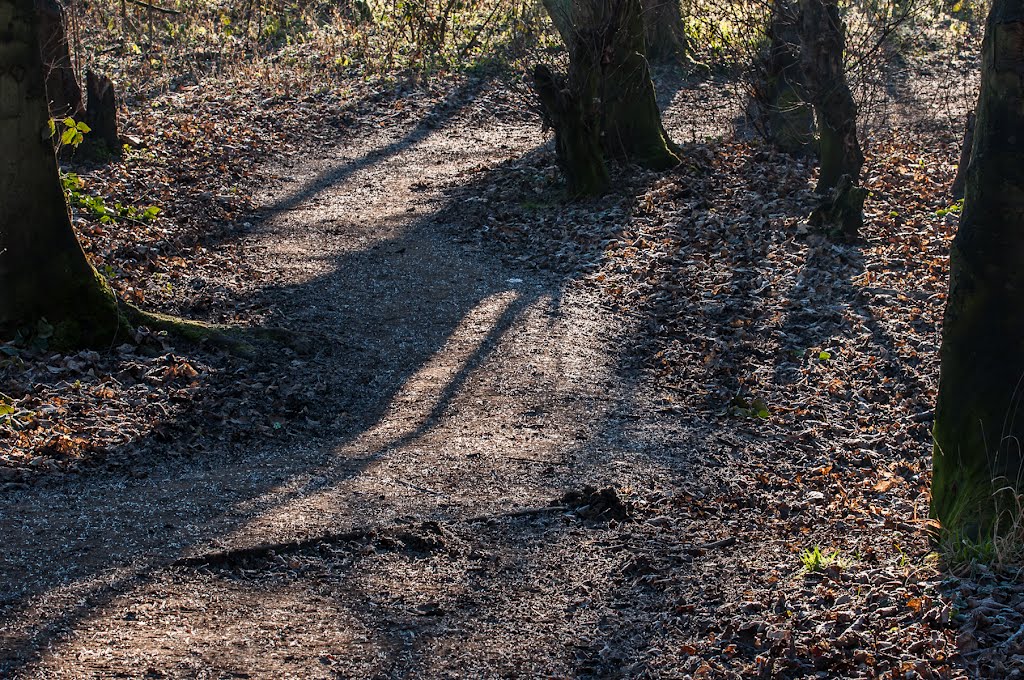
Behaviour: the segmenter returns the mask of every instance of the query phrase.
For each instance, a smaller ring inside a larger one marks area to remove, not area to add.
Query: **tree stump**
[[[118,103],[115,89],[111,80],[107,76],[88,71],[87,76],[87,106],[85,121],[91,129],[91,133],[87,136],[87,147],[93,155],[120,157],[122,148],[118,130],[117,111]]]

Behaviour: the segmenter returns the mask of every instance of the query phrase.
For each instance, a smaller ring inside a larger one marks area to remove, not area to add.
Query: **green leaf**
[[[86,134],[91,132],[91,128],[84,122],[77,122],[76,127],[81,133]]]
[[[71,117],[67,117],[62,121],[65,128],[76,128],[76,121]]]
[[[69,128],[64,130],[61,136],[61,143],[65,145],[69,145],[73,144],[78,133],[75,128]]]
[[[818,357],[820,361],[828,361],[830,360],[832,356],[830,352],[826,351],[821,351]]]

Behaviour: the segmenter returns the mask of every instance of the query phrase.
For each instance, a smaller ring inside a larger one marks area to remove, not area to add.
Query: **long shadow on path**
[[[66,479],[46,481],[0,498],[1,583],[0,674],[15,674],[41,658],[45,651],[127,591],[147,581],[156,568],[204,546],[214,545],[269,511],[320,488],[355,477],[389,451],[430,428],[472,371],[481,365],[521,313],[542,295],[539,285],[509,287],[510,274],[475,250],[456,243],[417,202],[419,217],[404,225],[400,215],[385,216],[391,227],[381,239],[364,229],[369,245],[320,256],[324,273],[302,284],[263,291],[283,319],[315,317],[328,324],[335,343],[324,343],[299,369],[326,383],[324,411],[337,410],[334,430],[318,441],[253,445],[248,451],[209,455],[200,460],[140,461],[131,473],[97,471]],[[402,154],[434,135],[447,135],[460,106],[480,83],[453,94],[403,137],[374,148],[354,160],[329,168],[272,206],[271,216],[303,207],[328,189],[344,191],[343,184],[386,162],[401,177]],[[431,405],[415,422],[388,423],[390,404],[403,398],[421,404],[429,397]],[[378,432],[340,460],[337,453],[376,425]],[[424,369],[435,372],[411,394],[407,383]],[[486,148],[465,153],[457,162],[469,163],[494,151]],[[288,239],[289,231],[269,225],[270,241]],[[310,230],[324,229],[337,229],[329,224],[308,224]],[[347,520],[362,523],[355,507]]]

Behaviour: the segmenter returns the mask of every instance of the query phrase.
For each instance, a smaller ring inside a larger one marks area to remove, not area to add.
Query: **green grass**
[[[813,573],[825,570],[833,566],[841,568],[845,565],[839,550],[834,550],[831,552],[823,552],[820,547],[816,545],[811,549],[806,549],[801,553],[800,557],[805,573]]]

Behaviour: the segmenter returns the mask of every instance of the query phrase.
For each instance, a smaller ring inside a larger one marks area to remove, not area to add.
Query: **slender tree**
[[[680,0],[641,0],[645,32],[646,54],[651,61],[658,62],[680,61],[687,53],[687,39],[682,17]]]
[[[858,185],[864,160],[857,134],[857,107],[847,82],[844,67],[845,45],[845,29],[836,0],[800,0],[800,27],[802,71],[814,110],[818,135],[819,181],[815,191],[823,196],[822,202],[810,220],[848,241],[855,239],[863,222],[863,203],[867,192]]]
[[[44,74],[51,115],[57,118],[69,116],[81,120],[85,112],[82,91],[74,71],[67,31],[67,14],[60,0],[35,0],[34,4],[38,17],[38,34],[44,70]]]
[[[804,76],[817,119],[820,171],[817,192],[823,195],[833,190],[843,175],[849,175],[855,184],[859,179],[864,160],[857,135],[856,123],[857,108],[845,76],[844,62],[845,46],[845,29],[836,0],[800,0],[800,17],[801,55]]]
[[[976,122],[976,116],[974,111],[970,111],[967,116],[961,149],[961,153],[956,174],[950,188],[950,195],[955,199],[963,199],[966,186],[967,176],[967,172],[971,160],[971,156],[973,148],[973,141]]]
[[[755,76],[752,83],[752,100],[751,113],[767,139],[782,151],[796,155],[811,153],[815,142],[814,108],[807,102],[808,90],[801,66],[801,60],[798,10],[790,0],[773,0],[766,29],[766,44],[755,61]]]
[[[1024,468],[1024,352],[1024,314],[1021,309],[1024,292],[1024,0],[993,0],[982,49],[982,79],[971,160],[968,168],[964,208],[950,254],[950,285],[942,333],[940,382],[935,417],[931,513],[953,534],[979,537],[999,529],[1000,512],[1016,510],[1013,498],[1000,490],[1021,491]]]

